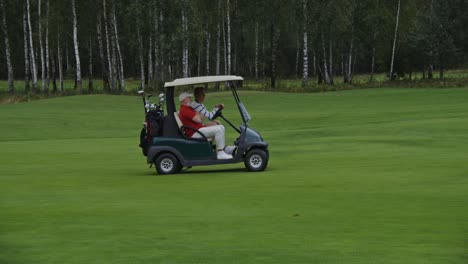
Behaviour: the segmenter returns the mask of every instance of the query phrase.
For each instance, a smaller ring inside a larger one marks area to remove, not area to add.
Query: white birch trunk
[[[188,79],[189,75],[189,52],[188,31],[188,20],[186,10],[186,4],[184,1],[184,6],[182,9],[182,22],[183,42],[183,50],[182,59],[183,77]]]
[[[207,25],[206,34],[206,74],[207,76],[210,75],[210,45],[211,35],[209,31],[208,32],[208,27]]]
[[[323,55],[322,59],[323,58],[322,62],[323,64],[323,74],[324,80],[326,85],[330,84],[330,81],[328,72],[327,59],[325,46],[324,41],[324,35],[322,31],[321,37],[322,51]]]
[[[27,8],[27,16],[28,26],[29,40],[29,44],[30,52],[32,77],[33,85],[33,92],[37,92],[37,72],[35,58],[34,53],[33,40],[32,31],[30,11],[30,7],[29,0],[26,0]]]
[[[106,0],[103,0],[103,11],[104,27],[106,38],[106,43],[108,74],[108,80],[110,88],[111,91],[115,91],[116,87],[115,86],[115,77],[113,67],[111,51],[110,47],[111,43],[111,39],[109,33],[109,28],[107,16],[107,7]]]
[[[27,20],[26,11],[27,13],[26,6],[26,2],[24,2],[23,9],[23,32],[24,48],[24,52],[25,72],[25,92],[29,92],[30,86],[30,66],[31,68],[29,61],[29,53],[28,48],[29,50],[28,39],[28,33]]]
[[[259,78],[258,77],[258,55],[259,49],[258,45],[259,31],[259,27],[258,20],[255,25],[255,59],[254,63],[255,71],[255,79],[257,82]]]
[[[59,79],[60,87],[60,91],[63,95],[64,92],[63,77],[63,72],[62,57],[62,53],[60,43],[60,35],[58,35],[57,40],[57,51],[58,63]]]
[[[198,54],[197,67],[197,76],[200,76],[201,64],[201,44],[199,44]]]
[[[14,87],[14,83],[13,68],[11,60],[10,47],[6,19],[6,15],[4,3],[4,0],[0,0],[1,9],[2,15],[2,29],[4,36],[5,51],[8,75],[8,79],[9,93],[13,94],[15,90]]]
[[[78,32],[78,27],[76,9],[75,0],[72,0],[73,21],[73,35],[74,49],[76,65],[76,85],[75,87],[80,93],[82,89],[81,71],[81,67],[79,51]]]
[[[42,91],[45,92],[46,92],[45,87],[45,67],[44,54],[44,50],[42,36],[42,28],[41,5],[41,0],[38,0],[38,33],[40,54],[41,72],[41,79]]]
[[[99,51],[99,55],[101,63],[101,67],[103,82],[104,90],[106,90],[107,89],[109,84],[108,81],[106,66],[106,61],[105,61],[103,45],[102,32],[102,27],[101,14],[98,14],[97,17],[97,26],[96,24],[97,29],[98,47]]]
[[[114,43],[117,53],[117,60],[119,61],[114,61],[114,65],[113,67],[115,79],[117,74],[119,78],[120,89],[123,93],[125,90],[125,82],[124,71],[123,58],[121,52],[119,41],[118,28],[117,21],[116,17],[115,4],[114,0],[110,0],[112,1],[112,26],[114,35],[113,39],[115,44]],[[115,54],[114,45],[113,48],[113,53],[114,51],[113,60],[115,56]],[[118,74],[115,73],[118,68]],[[119,67],[115,67],[117,63]]]
[[[227,70],[227,74],[230,75],[232,70],[231,55],[231,27],[230,8],[230,2],[231,1],[227,0],[226,7],[226,13],[227,33],[227,63],[228,61]]]
[[[49,89],[50,77],[50,63],[49,44],[49,10],[50,12],[49,5],[49,0],[46,0],[46,26],[45,45],[45,52],[46,72],[46,80],[44,89],[46,93],[47,93]]]
[[[393,43],[392,52],[391,62],[390,67],[390,71],[389,75],[391,80],[393,80],[395,79],[394,68],[393,70],[394,64],[395,54],[397,38],[398,34],[399,21],[400,11],[401,2],[402,1],[398,0],[398,5],[396,19],[396,23],[395,27]]]

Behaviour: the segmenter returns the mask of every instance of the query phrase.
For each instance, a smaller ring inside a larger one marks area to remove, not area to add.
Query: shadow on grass
[[[248,172],[246,168],[228,168],[224,169],[220,168],[206,169],[201,169],[197,168],[197,169],[192,168],[188,169],[183,169],[180,173],[176,174],[174,174],[162,175],[157,173],[153,167],[152,170],[147,171],[143,174],[141,176],[171,177],[186,176],[192,176],[206,174],[214,174],[227,173],[229,174],[242,172],[248,174],[253,172]]]

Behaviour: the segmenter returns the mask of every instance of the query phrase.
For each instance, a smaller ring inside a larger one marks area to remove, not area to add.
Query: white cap
[[[179,101],[182,102],[185,98],[194,96],[190,93],[186,92],[182,92],[179,96]]]

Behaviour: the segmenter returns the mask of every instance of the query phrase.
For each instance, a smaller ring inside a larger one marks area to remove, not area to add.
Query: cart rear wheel
[[[251,149],[247,154],[244,161],[246,168],[250,171],[256,172],[265,170],[267,166],[268,162],[268,155],[266,151],[261,149]]]
[[[159,156],[158,157],[155,162],[156,170],[159,174],[174,174],[179,173],[182,167],[180,163],[176,157],[172,154],[168,153],[166,153]]]

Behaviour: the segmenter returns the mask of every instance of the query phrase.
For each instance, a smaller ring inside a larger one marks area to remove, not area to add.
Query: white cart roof
[[[166,82],[164,86],[165,87],[181,86],[188,85],[192,85],[210,83],[217,82],[236,81],[240,81],[244,80],[243,78],[239,76],[229,75],[227,76],[209,76],[197,77],[185,78],[177,79],[171,82]]]

